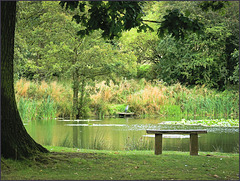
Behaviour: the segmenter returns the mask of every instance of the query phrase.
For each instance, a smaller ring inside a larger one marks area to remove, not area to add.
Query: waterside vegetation
[[[192,88],[189,88],[178,83],[173,85],[167,85],[162,82],[150,82],[142,79],[140,80],[120,80],[117,84],[112,81],[108,83],[106,81],[89,83],[86,87],[86,99],[88,100],[84,106],[85,113],[84,117],[97,116],[101,118],[105,116],[114,116],[118,112],[123,112],[126,105],[129,105],[129,110],[139,116],[173,116],[186,119],[195,119],[203,117],[211,119],[219,119],[223,118],[228,119],[238,119],[239,113],[238,105],[239,99],[238,92],[226,90],[223,92],[201,86],[196,86]],[[30,81],[25,79],[21,79],[15,83],[16,97],[17,103],[21,116],[24,121],[28,121],[41,118],[47,119],[61,117],[70,118],[72,111],[72,96],[71,84],[63,81],[59,82],[57,81],[47,82],[43,81],[39,82],[35,81]]]
[[[234,119],[216,119],[206,120],[208,119],[202,120],[187,120],[183,119],[182,121],[166,121],[161,123],[161,124],[178,125],[199,125],[209,127],[209,126],[216,127],[239,127],[239,121],[238,119],[232,120]]]

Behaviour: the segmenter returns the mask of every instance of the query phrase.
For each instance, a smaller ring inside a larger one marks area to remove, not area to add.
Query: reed
[[[88,149],[92,149],[99,150],[108,149],[106,150],[110,149],[110,144],[106,139],[104,133],[97,130],[95,135],[94,135],[92,144],[90,145]]]
[[[129,110],[138,115],[177,116],[188,119],[206,117],[210,117],[215,119],[226,118],[230,118],[235,119],[239,118],[239,112],[238,105],[239,99],[238,92],[230,91],[221,92],[201,86],[196,86],[193,88],[189,88],[178,83],[170,86],[165,85],[163,82],[158,81],[150,83],[143,79],[139,80],[128,80],[122,79],[115,83],[111,81],[108,84],[106,81],[98,82],[93,85],[88,84],[86,87],[86,91],[89,95],[88,105],[89,109],[85,110],[91,115],[94,115],[102,117],[106,116],[110,116],[123,111],[125,106],[129,104]],[[41,117],[43,116],[52,117],[71,117],[72,107],[72,91],[71,84],[63,83],[57,81],[49,82],[42,81],[40,82],[31,82],[24,79],[20,79],[15,83],[16,94],[16,98],[22,118],[28,120],[37,118],[36,114]],[[39,107],[41,103],[43,107]]]
[[[47,119],[51,119],[56,117],[56,108],[54,103],[50,96],[48,94],[47,98],[44,98],[42,102],[38,108],[38,114],[37,112],[38,119],[43,119],[41,118]]]
[[[154,148],[154,143],[153,139],[148,139],[144,137],[139,137],[141,138],[137,139],[133,136],[134,137],[127,137],[125,141],[124,150],[128,151],[132,150],[130,151],[137,150],[153,150]]]
[[[21,97],[19,100],[18,104],[17,104],[20,115],[24,123],[31,121],[29,120],[33,120],[36,119],[37,110],[36,112],[37,105],[36,101],[29,100],[25,100],[25,99]]]
[[[164,93],[165,89],[161,87],[153,86],[152,86],[149,84],[147,84],[143,89],[128,96],[127,99],[128,104],[131,106],[133,111],[137,114],[154,114],[159,115],[161,110],[162,106],[168,104],[167,96]]]
[[[30,85],[30,81],[28,81],[25,79],[20,79],[20,80],[16,82],[15,89],[17,90],[16,94],[22,97],[27,97],[28,95],[27,93],[29,89]]]
[[[23,120],[30,120],[42,118],[54,118],[60,116],[70,117],[72,107],[72,103],[71,99],[72,99],[71,87],[66,87],[56,82],[46,83],[45,81],[37,82],[31,82],[24,79],[20,79],[20,80],[16,82],[15,86],[16,94],[16,99],[20,114]]]
[[[56,107],[54,103],[51,99],[49,95],[47,98],[41,101],[39,101],[28,99],[20,98],[20,99],[17,105],[21,117],[23,121],[23,122],[27,122],[38,119],[51,119],[56,117]]]
[[[184,109],[185,113],[189,116],[200,116],[204,117],[208,116],[214,118],[228,118],[232,117],[234,118],[238,118],[238,116],[239,115],[235,114],[239,112],[235,109],[238,107],[237,103],[239,99],[237,93],[229,92],[227,94],[223,92],[224,93],[218,93],[209,95],[195,94],[191,94],[191,95],[183,104]]]

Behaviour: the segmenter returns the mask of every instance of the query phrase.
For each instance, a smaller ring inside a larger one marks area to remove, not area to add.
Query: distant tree
[[[190,85],[204,84],[207,86],[219,89],[225,89],[230,84],[238,84],[233,77],[234,71],[237,67],[238,61],[233,57],[234,49],[238,49],[239,35],[239,23],[238,18],[239,10],[237,2],[228,2],[224,3],[224,8],[219,11],[208,10],[207,12],[203,12],[199,6],[199,2],[179,2],[178,7],[182,9],[183,12],[191,12],[190,17],[198,16],[204,24],[204,33],[199,37],[194,34],[187,34],[187,39],[176,41],[174,37],[166,36],[162,39],[158,41],[158,46],[155,47],[155,50],[160,57],[157,57],[153,70],[157,78],[165,81],[171,83],[181,82]],[[216,5],[212,1],[209,5]]]
[[[184,31],[184,40],[180,35],[178,39],[171,32],[168,36],[168,30],[165,31],[163,37],[157,38],[156,32],[141,33],[137,34],[135,29],[125,33],[120,40],[127,51],[133,51],[136,56],[137,56],[139,65],[138,72],[138,77],[141,78],[143,77],[149,80],[160,79],[170,84],[178,82],[189,85],[205,84],[206,86],[223,89],[230,85],[238,85],[238,83],[234,77],[236,77],[238,61],[234,53],[235,49],[238,49],[239,35],[239,26],[238,15],[239,13],[238,2],[223,2],[224,6],[218,10],[210,8],[206,12],[202,10],[200,5],[205,4],[205,2],[182,2],[170,1],[168,2],[156,2],[149,7],[149,3],[147,7],[148,11],[146,17],[143,19],[152,19],[156,17],[157,22],[161,22],[165,21],[165,17],[169,15],[169,13],[165,11],[173,12],[176,8],[181,9],[182,15],[191,19],[196,19],[198,18],[201,23],[204,24],[203,33],[199,36],[191,31]],[[217,5],[218,3],[211,2],[206,5]],[[177,24],[177,22],[169,21],[173,26]],[[154,27],[155,31],[160,27]]]
[[[51,79],[57,77],[59,77],[69,68],[70,62],[65,60],[70,60],[73,56],[69,55],[73,52],[74,40],[76,36],[75,30],[77,24],[71,21],[71,16],[67,15],[65,11],[58,5],[58,2],[49,2],[43,1],[31,2],[25,1],[23,2],[18,2],[17,5],[18,8],[17,15],[16,31],[15,36],[15,56],[14,58],[15,72],[18,78],[24,77],[24,78],[36,80]]]
[[[85,110],[87,105],[86,100],[85,87],[90,80],[98,79],[101,77],[108,78],[112,78],[115,76],[127,76],[127,74],[132,73],[134,74],[135,66],[134,64],[136,61],[135,57],[130,54],[123,53],[120,49],[114,49],[112,45],[104,42],[98,32],[85,37],[77,42],[81,42],[81,45],[75,49],[75,55],[70,69],[68,70],[73,77],[73,116],[76,118],[84,117],[86,115]],[[80,92],[80,97],[78,96],[78,92]]]

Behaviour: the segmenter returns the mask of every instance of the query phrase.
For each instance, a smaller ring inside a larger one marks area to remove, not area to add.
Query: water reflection
[[[65,126],[112,126],[110,127],[119,126],[125,126],[127,125],[119,124],[65,124]]]
[[[153,150],[154,146],[154,135],[146,134],[146,129],[170,129],[174,130],[181,129],[207,129],[208,133],[199,135],[199,150],[202,151],[237,152],[239,145],[239,128],[208,127],[208,128],[200,126],[168,125],[159,124],[164,120],[158,119],[115,119],[96,120],[41,120],[30,122],[25,126],[30,135],[39,143],[45,145],[72,147],[88,149],[133,150]],[[189,151],[189,135],[163,135],[163,150]]]

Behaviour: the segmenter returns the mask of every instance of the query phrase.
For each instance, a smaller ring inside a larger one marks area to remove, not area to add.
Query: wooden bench
[[[120,112],[116,114],[120,115],[119,116],[119,118],[131,117],[135,115],[134,112],[128,113],[124,112]]]
[[[145,131],[149,134],[155,134],[155,154],[157,155],[162,154],[162,134],[190,134],[190,155],[198,155],[198,134],[208,133],[207,132],[207,130],[147,130]]]

